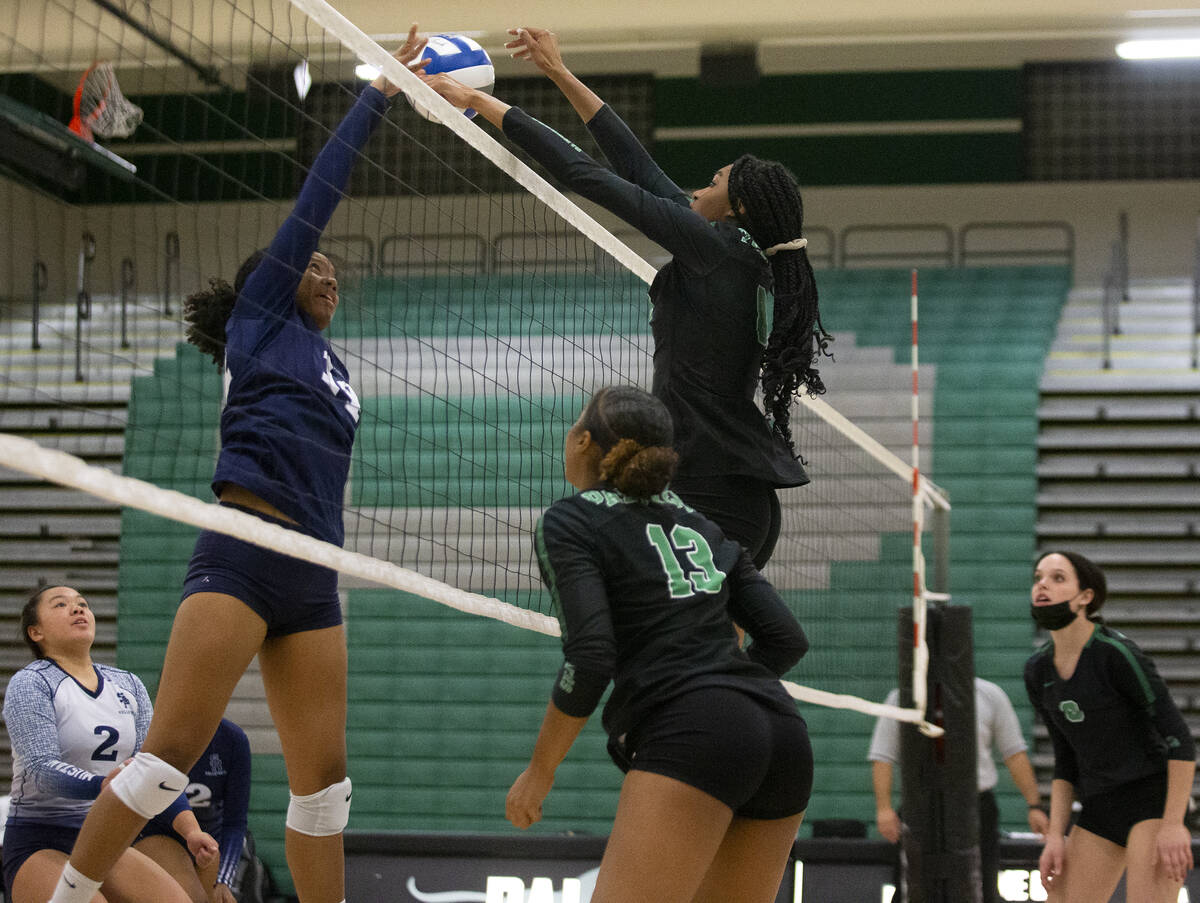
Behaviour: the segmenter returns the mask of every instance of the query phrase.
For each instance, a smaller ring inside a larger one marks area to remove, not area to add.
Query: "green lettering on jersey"
[[[565,662],[563,666],[559,685],[563,692],[568,694],[574,691],[575,679],[575,667],[569,662]]]
[[[647,524],[646,535],[657,554],[664,570],[671,598],[685,598],[696,593],[714,594],[720,591],[726,574],[716,567],[711,548],[701,533],[677,523],[672,529],[669,541],[665,530],[659,524]],[[685,573],[678,558],[681,552],[692,567]]]
[[[1058,706],[1067,720],[1073,723],[1079,723],[1084,721],[1085,717],[1083,712],[1075,701],[1071,700],[1063,700]]]
[[[766,346],[773,327],[773,320],[774,298],[772,293],[760,285],[757,290],[757,316],[756,323],[757,339],[760,345]]]

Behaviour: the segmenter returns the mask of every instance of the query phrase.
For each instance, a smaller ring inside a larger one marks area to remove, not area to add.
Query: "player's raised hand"
[[[544,73],[551,75],[566,69],[559,49],[557,36],[547,29],[528,27],[509,28],[509,33],[514,39],[506,43],[505,47],[514,59],[532,62]]]
[[[421,59],[420,55],[427,43],[427,39],[418,35],[418,23],[412,23],[405,41],[393,54],[393,58],[407,67],[418,73],[423,72],[424,67],[429,64],[430,59]],[[372,86],[389,98],[394,96],[401,90],[389,81],[381,74],[372,82]]]

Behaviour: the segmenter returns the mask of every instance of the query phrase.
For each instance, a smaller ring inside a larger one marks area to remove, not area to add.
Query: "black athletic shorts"
[[[1081,811],[1076,824],[1081,828],[1123,847],[1133,826],[1142,821],[1162,818],[1167,794],[1167,776],[1165,772],[1124,784],[1104,793],[1081,800]]]
[[[70,827],[31,821],[9,821],[5,828],[3,839],[3,872],[6,900],[12,900],[12,885],[21,866],[33,855],[42,850],[56,850],[69,856],[81,827]]]
[[[268,638],[339,625],[343,620],[337,588],[338,580],[336,571],[215,532],[203,530],[198,537],[185,579],[182,598],[201,592],[220,593],[236,597],[266,621]],[[234,508],[290,530],[307,534],[302,527],[241,506],[223,502],[221,506]]]
[[[718,525],[727,537],[741,544],[748,552],[755,566],[761,570],[771,558],[780,533],[781,521],[781,508],[774,488],[764,481],[749,477],[734,476],[730,477],[681,477],[672,481],[670,487],[682,500]]]
[[[630,758],[630,768],[671,777],[703,791],[731,808],[736,816],[757,819],[777,819],[802,813],[808,805],[813,783],[813,756],[805,721],[797,712],[782,713],[739,691],[723,687],[703,687],[682,694],[648,713],[628,735],[625,746]]]

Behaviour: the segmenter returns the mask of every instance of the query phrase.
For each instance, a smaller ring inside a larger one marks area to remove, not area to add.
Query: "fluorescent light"
[[[1176,9],[1163,9],[1131,10],[1125,14],[1130,18],[1183,18],[1200,17],[1200,8],[1180,8]]]
[[[1117,45],[1116,51],[1119,56],[1125,59],[1138,60],[1184,58],[1200,58],[1200,37],[1189,39],[1148,39],[1127,41]]]
[[[355,69],[356,76],[361,80],[372,81],[380,75],[380,69],[366,64],[359,64]]]

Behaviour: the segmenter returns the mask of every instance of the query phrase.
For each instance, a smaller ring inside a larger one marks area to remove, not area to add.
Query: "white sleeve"
[[[1006,693],[996,684],[985,682],[985,688],[990,698],[993,717],[993,731],[994,745],[1002,760],[1027,749],[1027,745],[1021,730],[1020,724],[1011,702]]]
[[[867,758],[873,762],[885,762],[895,765],[899,765],[900,759],[900,723],[894,719],[880,716],[877,721],[873,732]],[[892,689],[884,701],[886,705],[899,705],[899,689]]]

